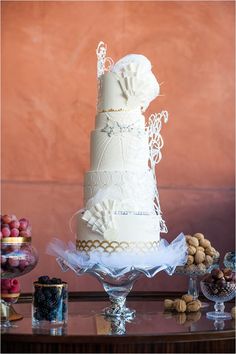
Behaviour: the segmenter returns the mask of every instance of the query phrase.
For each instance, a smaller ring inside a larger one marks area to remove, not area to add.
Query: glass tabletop
[[[89,336],[119,334],[118,329],[123,327],[123,334],[127,336],[132,335],[160,335],[208,332],[233,330],[235,325],[233,320],[222,321],[218,323],[206,318],[206,312],[213,310],[213,303],[209,303],[209,307],[200,310],[200,312],[187,314],[174,314],[170,312],[164,312],[163,301],[149,301],[151,300],[137,301],[130,300],[126,302],[128,306],[136,310],[136,317],[130,322],[112,322],[104,318],[101,314],[102,309],[110,304],[108,301],[75,301],[69,302],[69,313],[67,326],[56,327],[52,325],[47,328],[32,328],[31,319],[31,303],[21,303],[13,305],[16,311],[24,316],[22,320],[13,322],[18,326],[4,330],[10,334],[27,334],[25,335],[40,334],[82,336]],[[226,311],[230,311],[234,303],[226,303]]]

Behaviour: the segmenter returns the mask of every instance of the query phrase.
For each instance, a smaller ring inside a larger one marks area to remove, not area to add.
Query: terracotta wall
[[[97,281],[89,277],[78,278],[71,272],[62,274],[53,258],[45,255],[45,246],[54,235],[66,241],[74,239],[68,228],[70,216],[83,205],[83,178],[85,171],[89,169],[89,134],[94,125],[96,97],[96,61],[95,50],[100,39],[108,43],[108,54],[115,60],[129,53],[143,53],[153,62],[153,70],[162,84],[160,97],[152,103],[146,115],[165,109],[169,111],[169,122],[164,127],[162,133],[164,140],[163,159],[157,169],[161,203],[169,231],[166,239],[171,240],[182,231],[186,233],[203,232],[223,254],[234,247],[234,25],[234,1],[182,2],[19,2],[3,1],[2,6],[2,77],[3,110],[2,130],[2,212],[28,217],[32,222],[34,243],[39,252],[40,260],[37,268],[21,280],[23,291],[31,291],[31,283],[38,275],[47,274],[61,276],[70,283],[70,290],[97,290],[101,288]],[[187,279],[176,276],[170,278],[164,273],[151,280],[144,279],[137,282],[135,290],[176,290],[186,288]]]

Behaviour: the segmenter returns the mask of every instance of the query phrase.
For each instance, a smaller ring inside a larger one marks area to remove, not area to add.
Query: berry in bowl
[[[231,319],[231,314],[224,312],[225,307],[224,302],[231,301],[235,296],[236,292],[235,275],[230,268],[221,269],[217,268],[212,270],[211,273],[205,276],[200,283],[202,292],[205,297],[210,300],[215,302],[214,309],[216,310],[213,312],[207,312],[206,316],[210,319]]]
[[[12,304],[16,303],[20,295],[20,288],[19,281],[16,279],[1,279],[1,298],[6,302]]]
[[[51,278],[51,279],[47,276],[40,276],[34,284],[34,291],[32,313],[32,325],[35,327],[39,326],[56,325],[63,325],[67,323],[68,303],[68,296],[67,283],[58,278]]]
[[[25,218],[17,219],[16,215],[5,215],[1,217],[1,277],[5,279],[14,278],[20,276],[29,272],[36,266],[38,259],[37,253],[32,245],[31,240],[31,227],[29,221]]]

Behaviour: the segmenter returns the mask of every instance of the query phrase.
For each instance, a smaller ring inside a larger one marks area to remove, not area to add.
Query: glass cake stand
[[[89,274],[99,280],[110,299],[111,305],[103,310],[103,315],[108,318],[123,318],[128,321],[133,319],[135,315],[135,310],[126,307],[126,297],[132,289],[135,282],[142,276],[146,276],[150,278],[154,277],[157,273],[163,270],[169,275],[173,274],[177,265],[181,265],[186,263],[187,253],[187,249],[185,237],[182,232],[169,244],[165,239],[161,239],[157,248],[144,252],[129,250],[125,250],[117,252],[101,252],[96,250],[86,253],[77,250],[73,241],[66,244],[60,240],[55,239],[50,242],[47,248],[47,253],[55,257],[62,271],[66,271],[71,270],[79,276],[85,274]]]
[[[63,259],[58,256],[57,261],[63,271],[66,271],[71,268],[78,276],[85,274],[89,274],[97,278],[102,285],[106,293],[108,294],[111,305],[103,310],[102,313],[107,319],[117,319],[122,318],[126,321],[131,321],[135,316],[135,310],[126,307],[126,297],[132,289],[134,284],[140,277],[144,275],[150,278],[154,277],[160,270],[165,270],[169,275],[173,274],[175,267],[162,266],[137,268],[139,267],[131,267],[117,268],[105,266],[101,264],[96,264],[89,267],[79,267],[81,266],[74,267]],[[122,321],[118,323],[113,321],[116,325],[117,330],[122,332],[125,322]]]

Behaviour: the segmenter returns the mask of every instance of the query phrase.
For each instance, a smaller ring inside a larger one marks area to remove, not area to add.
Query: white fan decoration
[[[148,132],[149,140],[149,157],[150,165],[153,175],[155,182],[155,194],[154,205],[156,213],[160,216],[160,231],[166,233],[168,232],[165,222],[162,218],[162,213],[160,205],[158,189],[157,188],[157,180],[155,171],[155,167],[160,161],[162,157],[161,150],[164,144],[163,139],[160,133],[162,126],[162,118],[166,124],[168,120],[168,111],[163,111],[160,113],[156,113],[151,115],[148,120],[148,124],[146,127],[146,131]]]
[[[91,208],[90,209],[85,211],[82,217],[82,219],[86,221],[89,228],[101,235],[106,239],[108,240],[112,240],[116,235],[115,227],[114,214],[116,202],[115,200],[110,200],[108,199],[96,204]]]

